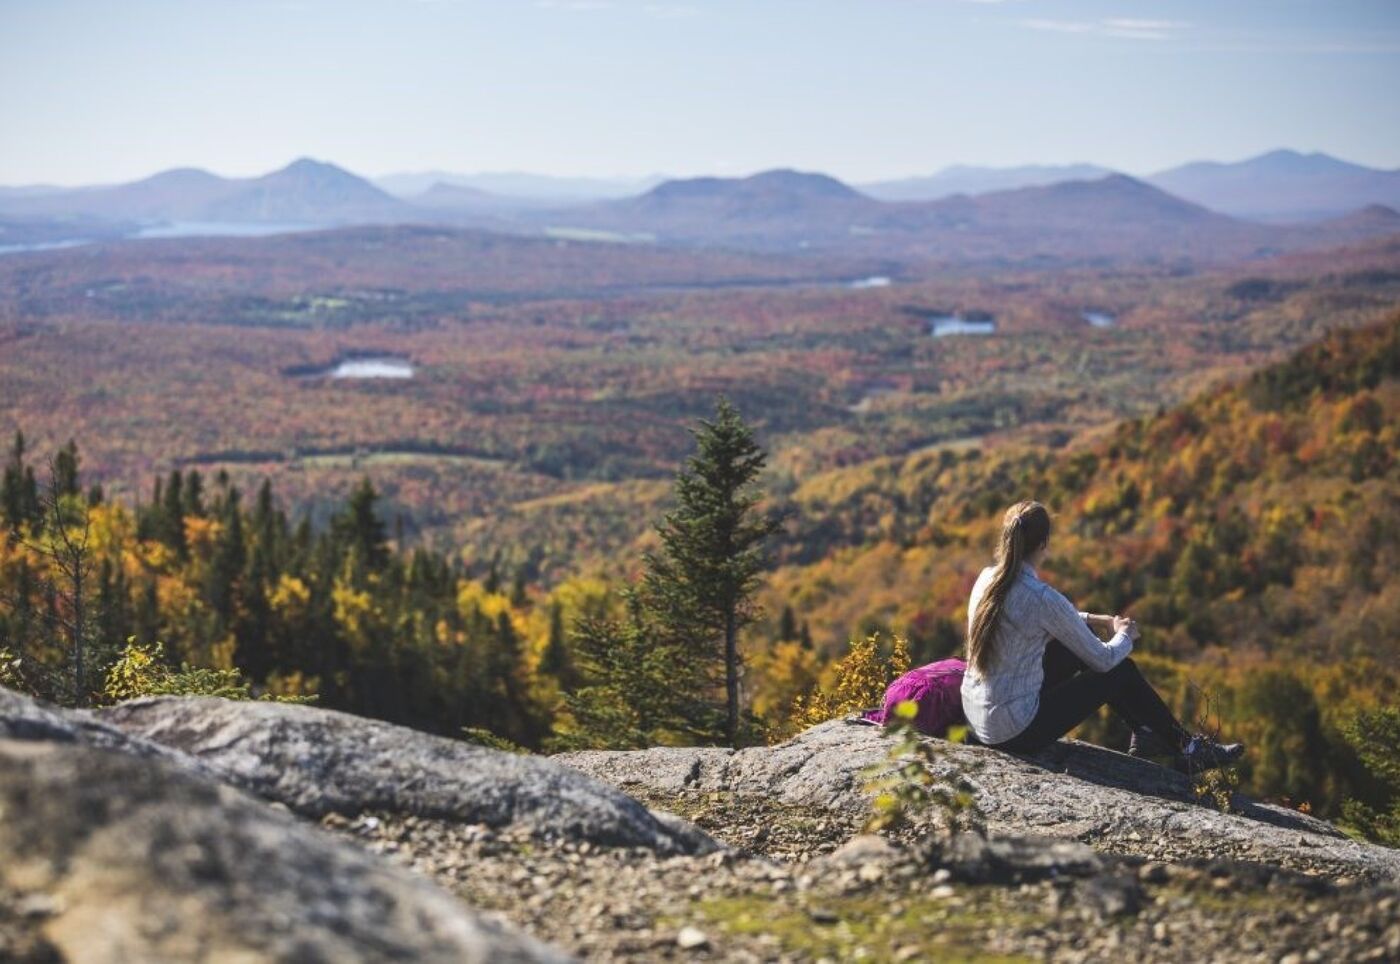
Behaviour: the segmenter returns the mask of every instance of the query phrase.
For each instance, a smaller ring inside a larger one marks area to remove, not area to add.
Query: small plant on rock
[[[1192,792],[1198,802],[1208,803],[1220,812],[1227,814],[1234,812],[1233,796],[1240,783],[1239,773],[1232,765],[1188,774],[1191,781]],[[1213,740],[1218,740],[1221,727],[1217,696],[1213,693],[1192,682],[1188,684],[1196,697],[1194,701],[1201,709],[1196,720],[1197,731],[1206,734]]]
[[[808,727],[864,708],[881,704],[889,681],[903,674],[910,668],[911,658],[907,642],[902,636],[894,635],[891,655],[886,659],[880,653],[880,637],[877,633],[850,641],[848,653],[829,671],[827,679],[808,698],[798,697],[793,704],[793,716],[800,727]]]
[[[874,794],[873,812],[864,829],[868,832],[895,830],[912,826],[930,812],[949,830],[960,829],[985,834],[985,816],[977,802],[974,788],[967,776],[967,768],[954,766],[947,777],[940,778],[936,773],[943,751],[939,744],[919,732],[913,724],[918,705],[910,699],[896,704],[893,720],[885,724],[883,735],[892,741],[883,760],[863,768],[864,788]],[[965,727],[952,727],[948,739],[953,742],[962,742],[966,732]]]
[[[1233,795],[1240,783],[1239,774],[1232,768],[1222,768],[1203,772],[1192,782],[1192,790],[1197,800],[1203,802],[1208,801],[1219,811],[1226,814],[1235,812],[1233,805]]]
[[[530,754],[530,750],[483,727],[461,727],[461,734],[464,741],[492,749],[519,754]]]
[[[29,688],[26,684],[22,674],[23,662],[13,651],[7,648],[0,647],[0,685],[8,688],[27,692]]]
[[[250,682],[236,669],[206,669],[182,665],[179,670],[172,670],[165,664],[163,644],[158,641],[148,645],[138,644],[134,636],[129,636],[123,650],[106,674],[102,696],[112,702],[159,695],[198,696],[212,696],[235,700],[253,700]],[[265,694],[261,699],[279,702],[306,703],[314,701],[315,696]]]

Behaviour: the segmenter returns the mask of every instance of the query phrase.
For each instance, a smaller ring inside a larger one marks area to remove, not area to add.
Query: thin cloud
[[[638,13],[655,18],[672,19],[695,16],[700,12],[698,7],[689,3],[655,2],[639,3],[625,3],[614,0],[534,0],[534,6],[539,8],[577,13],[584,13],[604,11],[620,11]]]
[[[1018,22],[1021,27],[1037,31],[1143,40],[1170,40],[1177,32],[1190,27],[1190,23],[1183,21],[1119,17],[1090,20],[1071,20],[1040,18],[1026,18]]]
[[[534,5],[542,8],[564,10],[572,12],[586,12],[610,9],[615,6],[611,0],[534,0]]]

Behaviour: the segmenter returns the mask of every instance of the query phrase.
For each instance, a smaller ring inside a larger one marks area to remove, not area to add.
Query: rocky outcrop
[[[1022,756],[937,740],[938,768],[946,776],[958,769],[970,779],[992,835],[1034,834],[1079,840],[1102,850],[1164,860],[1233,858],[1259,861],[1294,869],[1383,881],[1400,881],[1400,852],[1349,840],[1325,822],[1297,812],[1235,796],[1232,814],[1196,802],[1188,778],[1167,768],[1087,744],[1065,741],[1036,756]],[[587,751],[556,755],[552,759],[605,779],[623,790],[639,794],[709,792],[820,808],[848,821],[869,813],[870,795],[862,788],[861,768],[880,761],[888,750],[882,729],[848,719],[829,720],[780,745],[732,750],[721,748],[655,748],[638,751]]]
[[[583,841],[606,846],[644,847],[661,855],[702,853],[718,849],[714,840],[683,820],[654,812],[610,785],[545,758],[503,752],[347,714],[308,706],[268,702],[231,702],[217,699],[160,697],[133,701],[98,712],[98,720],[133,738],[171,748],[192,757],[230,783],[314,819],[330,813],[390,812],[495,827],[525,827],[544,839]]]
[[[1085,744],[1064,743],[1036,758],[930,741],[939,771],[962,771],[974,784],[992,836],[924,834],[927,822],[876,836],[860,832],[870,808],[861,769],[886,757],[883,730],[838,719],[772,748],[669,748],[542,758],[504,753],[312,707],[199,699],[147,699],[95,712],[61,710],[0,690],[0,960],[550,960],[571,952],[590,959],[784,961],[892,956],[895,960],[1003,956],[1073,961],[1089,958],[1278,960],[1300,946],[1327,960],[1382,960],[1400,955],[1400,883],[1396,852],[1348,841],[1321,820],[1236,798],[1239,813],[1226,815],[1195,802],[1183,776]]]
[[[127,733],[101,722],[88,712],[57,708],[0,686],[0,739],[7,739],[84,745],[149,759],[158,759],[176,768],[212,777],[213,773],[196,760],[178,751]]]
[[[537,941],[479,915],[432,884],[229,787],[196,777],[162,761],[61,741],[0,739],[0,896],[24,927],[0,929],[0,957],[91,961],[230,960],[335,960],[548,961],[566,958]]]

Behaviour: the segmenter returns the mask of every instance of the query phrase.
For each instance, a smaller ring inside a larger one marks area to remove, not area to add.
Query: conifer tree
[[[41,515],[40,501],[37,482],[32,467],[26,466],[24,457],[26,444],[22,431],[16,431],[10,457],[3,471],[3,479],[0,483],[0,511],[3,511],[4,521],[12,531],[18,532],[22,524],[37,522]]]
[[[794,612],[791,605],[785,605],[782,611],[779,623],[778,636],[779,641],[788,641],[797,640],[799,632]]]
[[[333,529],[340,538],[357,550],[361,561],[368,568],[374,570],[382,568],[389,559],[386,529],[376,512],[375,505],[379,497],[369,477],[363,477],[351,494],[343,512],[334,520]]]
[[[722,681],[724,712],[723,734],[730,746],[737,746],[739,735],[739,633],[757,617],[752,598],[765,563],[763,544],[780,526],[779,518],[756,511],[761,495],[756,481],[767,459],[749,427],[728,399],[720,397],[713,417],[692,430],[698,448],[674,480],[675,507],[656,526],[663,549],[647,553],[641,594],[661,637],[657,642],[676,651],[681,658],[679,685],[687,687]]]
[[[544,674],[552,676],[559,682],[560,688],[567,692],[572,690],[577,684],[577,678],[567,644],[561,603],[555,602],[550,607],[549,634],[545,648],[541,656],[539,671]]]
[[[236,487],[230,487],[224,504],[223,525],[215,542],[205,582],[205,597],[213,611],[219,615],[226,628],[232,621],[246,559],[246,552],[240,507],[241,494]]]

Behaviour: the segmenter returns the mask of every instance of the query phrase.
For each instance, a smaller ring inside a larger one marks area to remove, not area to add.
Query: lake
[[[60,249],[88,243],[82,239],[58,240],[57,241],[16,244],[0,245],[0,255],[30,251],[40,251]]]
[[[966,319],[956,315],[944,315],[930,318],[930,333],[935,337],[942,337],[961,334],[984,335],[994,333],[996,329],[996,321],[989,319]]]
[[[52,241],[17,244],[0,244],[0,256],[11,254],[62,249],[106,241],[192,237],[259,237],[278,234],[294,233],[322,229],[324,225],[276,222],[258,223],[216,222],[169,222],[144,226],[131,234],[100,237],[81,237]]]
[[[129,237],[144,239],[155,238],[200,237],[259,237],[278,234],[303,232],[316,229],[321,226],[303,223],[283,222],[223,222],[177,221],[145,226]]]
[[[346,359],[339,362],[325,373],[331,378],[344,379],[369,379],[378,378],[401,379],[412,378],[415,371],[411,362],[404,358],[386,356]]]
[[[1081,312],[1082,318],[1092,326],[1098,328],[1110,328],[1115,326],[1116,320],[1113,316],[1104,312],[1085,310]]]
[[[849,287],[853,289],[858,289],[881,288],[890,286],[892,282],[890,278],[885,276],[873,276],[849,282]]]

